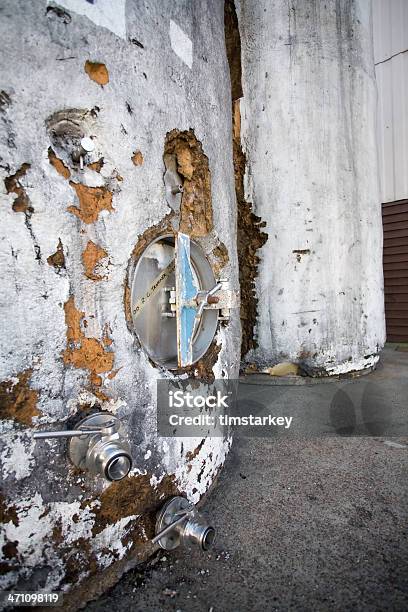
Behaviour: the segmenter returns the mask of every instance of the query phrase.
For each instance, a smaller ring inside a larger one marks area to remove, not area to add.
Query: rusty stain
[[[238,211],[237,220],[237,245],[239,269],[239,277],[241,297],[241,322],[242,334],[241,353],[244,358],[250,349],[255,348],[257,344],[254,338],[254,329],[257,318],[257,300],[255,288],[255,279],[258,273],[259,258],[256,252],[267,242],[268,236],[262,229],[266,224],[252,212],[252,204],[245,201],[244,186],[244,179],[246,160],[241,144],[241,125],[240,104],[239,100],[243,94],[241,78],[241,42],[235,5],[233,0],[226,0],[224,7],[224,20],[226,49],[230,72],[233,128],[233,157],[236,195]]]
[[[17,550],[18,541],[7,541],[2,548],[2,551],[6,559],[10,559],[17,558],[18,556],[18,548]]]
[[[68,545],[66,544],[63,536],[61,520],[57,520],[52,531],[51,537],[53,542],[59,550],[59,554],[64,564],[64,576],[60,584],[60,587],[66,584],[73,583],[77,583],[84,570],[88,573],[97,573],[98,569],[98,565],[96,555],[92,550],[90,541],[81,536],[76,539]],[[70,609],[66,606],[64,600],[64,610]]]
[[[72,365],[77,368],[88,369],[93,374],[97,374],[109,371],[112,369],[114,361],[114,353],[106,351],[100,342],[95,338],[82,337],[80,348],[67,348],[63,353],[64,363]]]
[[[158,509],[168,497],[180,494],[174,476],[166,476],[155,489],[150,484],[151,474],[139,476],[128,477],[121,481],[113,483],[102,493],[82,502],[81,507],[84,509],[90,507],[91,512],[96,516],[92,531],[93,536],[102,532],[105,527],[116,523],[125,516],[142,515],[137,521],[130,521],[120,540],[127,550],[125,558],[120,560],[105,569],[92,549],[92,542],[82,537],[77,538],[73,544],[65,545],[60,521],[53,531],[53,540],[58,546],[59,552],[64,564],[64,576],[61,584],[76,584],[85,570],[88,579],[64,597],[64,609],[72,612],[78,608],[78,600],[83,603],[115,583],[129,564],[131,558],[141,562],[155,551],[150,540],[154,533],[155,516]],[[99,551],[103,554],[112,553],[112,560],[118,557],[106,547]],[[103,586],[100,584],[103,576]]]
[[[94,62],[87,60],[85,63],[84,68],[90,79],[102,86],[107,84],[109,81],[109,73],[104,63]]]
[[[233,123],[234,127],[233,148],[233,156],[236,194],[238,207],[237,230],[237,245],[241,299],[241,310],[240,315],[241,319],[242,335],[241,353],[244,358],[250,349],[255,348],[257,344],[254,338],[254,329],[257,318],[257,299],[255,291],[255,279],[258,273],[259,258],[256,252],[267,242],[268,236],[262,229],[267,224],[252,212],[252,204],[245,200],[244,189],[244,179],[246,160],[241,144],[238,126],[240,122],[240,114],[239,101],[234,101],[233,106]]]
[[[100,173],[102,168],[104,164],[104,159],[102,156],[100,159],[95,162],[88,164],[88,168],[99,173]]]
[[[102,384],[102,378],[94,372],[92,372],[90,378],[90,382],[97,387],[100,387]]]
[[[20,179],[24,177],[31,165],[27,163],[23,163],[16,173],[5,178],[4,181],[7,193],[13,193],[17,195],[12,205],[13,212],[22,212],[31,215],[34,211],[32,206],[23,186],[20,184]]]
[[[241,98],[243,94],[241,79],[242,74],[241,65],[241,43],[239,31],[238,20],[235,8],[234,0],[225,0],[224,7],[224,24],[226,48],[227,55],[230,71],[231,93],[232,101]]]
[[[64,539],[62,531],[62,523],[61,519],[57,519],[53,527],[51,537],[54,542],[58,545],[62,544],[64,541]]]
[[[151,538],[154,537],[155,531],[155,518],[154,514],[147,514],[142,516],[136,521],[132,523],[130,528],[127,528],[121,539],[122,544],[127,547],[129,551],[135,550],[136,545],[139,549],[142,546],[151,549],[151,555],[153,551],[152,549]]]
[[[208,159],[202,150],[202,146],[196,137],[193,130],[181,131],[174,129],[166,135],[164,151],[164,159],[166,167],[170,166],[168,157],[175,159],[178,173],[183,177],[183,191],[180,210],[180,231],[188,234],[193,238],[207,235],[213,228],[213,220],[211,190],[211,179]]]
[[[51,266],[59,270],[65,269],[65,257],[62,243],[60,238],[59,239],[56,252],[47,258],[47,263]]]
[[[136,150],[138,151],[135,151],[132,157],[131,156],[132,161],[135,166],[139,166],[143,164],[144,159],[142,154],[140,150]]]
[[[116,168],[112,171],[110,179],[107,180],[113,181],[111,180],[116,180],[118,183],[123,181],[123,177],[119,174],[118,170]]]
[[[32,418],[41,414],[37,408],[38,392],[30,388],[29,384],[32,374],[32,369],[28,369],[16,375],[18,382],[16,383],[7,380],[0,383],[0,418],[5,419],[11,419],[25,426],[32,426]]]
[[[49,147],[48,152],[48,158],[51,165],[55,168],[58,173],[66,179],[70,178],[71,174],[69,168],[65,165],[63,161],[57,157],[55,153],[51,147]]]
[[[8,506],[5,499],[1,493],[0,495],[0,524],[4,525],[5,523],[12,522],[15,527],[19,526],[19,520],[16,507],[14,505]]]
[[[98,500],[100,503],[99,507],[91,508],[96,516],[92,532],[94,536],[102,531],[107,525],[116,523],[121,519],[128,516],[144,514],[151,512],[156,512],[163,502],[165,498],[179,494],[179,490],[175,482],[174,476],[167,475],[162,479],[158,488],[156,489],[150,484],[151,474],[143,475],[129,476],[119,481],[114,482],[98,496]],[[89,505],[92,500],[88,500],[81,505],[84,508]]]
[[[125,317],[127,325],[129,329],[132,329],[132,324],[131,299],[130,288],[127,280],[125,280],[124,287],[124,297],[123,295],[124,305]]]
[[[221,345],[218,345],[215,340],[214,340],[205,354],[200,360],[188,368],[190,376],[195,376],[195,378],[209,382],[213,382],[215,378],[213,371],[213,368],[218,359],[218,355],[221,349]]]
[[[74,188],[79,201],[79,208],[73,205],[68,207],[68,211],[74,214],[85,223],[88,224],[96,222],[99,214],[102,210],[106,210],[109,212],[113,212],[114,210],[112,206],[112,193],[105,187],[89,187],[82,184],[70,181],[70,186]]]
[[[186,454],[186,460],[188,461],[192,461],[199,453],[203,446],[205,442],[205,439],[202,439],[202,440],[199,444],[194,450],[195,451],[188,451]]]
[[[105,568],[98,565],[96,570],[92,574],[89,570],[95,567],[95,553],[88,553],[89,547],[82,555],[72,552],[72,548],[67,550],[66,554],[71,570],[65,581],[76,586],[64,594],[64,612],[75,612],[87,602],[96,599],[116,584],[122,575],[132,566],[138,564],[139,570],[148,557],[155,553],[154,549],[143,534],[142,524],[134,523],[126,538],[122,538],[124,545],[129,542],[128,554],[123,558]],[[82,571],[87,571],[87,579],[80,583],[79,578]],[[88,568],[86,556],[87,553],[92,558]]]
[[[98,563],[96,554],[92,552],[90,542],[84,538],[81,537],[76,540],[74,550],[72,546],[63,548],[64,553],[63,557],[65,564],[65,574],[60,586],[67,584],[76,585],[79,581],[81,576],[85,571],[88,575],[97,574],[100,568]],[[68,609],[64,600],[64,609],[68,612]]]
[[[212,252],[212,265],[215,277],[218,277],[223,268],[228,264],[229,260],[229,256],[228,251],[225,245],[221,242],[219,242],[218,246],[215,247]]]
[[[99,390],[99,388],[94,385],[93,389],[93,393],[100,401],[101,402],[109,401],[110,399],[110,397],[105,393]]]
[[[85,275],[90,279],[94,281],[98,281],[103,280],[104,277],[95,273],[95,268],[100,261],[108,255],[106,251],[101,247],[90,240],[87,244],[86,248],[82,254],[82,259],[83,265],[85,269]]]

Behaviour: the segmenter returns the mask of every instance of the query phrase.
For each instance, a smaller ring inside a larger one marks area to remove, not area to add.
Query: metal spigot
[[[183,497],[177,496],[167,501],[158,513],[155,528],[156,534],[152,541],[154,544],[158,543],[161,548],[168,551],[172,550],[181,545],[186,546],[194,544],[198,545],[203,551],[209,550],[214,542],[216,533],[214,528],[202,517],[193,504]]]
[[[80,142],[80,146],[72,154],[72,158],[74,162],[79,162],[81,171],[84,167],[84,159],[87,155],[93,151],[95,146],[93,140],[88,137],[83,137]]]
[[[73,430],[46,431],[33,433],[34,439],[46,439],[67,437],[71,438],[69,444],[69,456],[73,464],[84,470],[88,470],[94,475],[99,475],[110,481],[122,480],[128,474],[132,466],[129,444],[125,436],[121,422],[117,417],[108,413],[99,412],[88,416],[81,420]]]

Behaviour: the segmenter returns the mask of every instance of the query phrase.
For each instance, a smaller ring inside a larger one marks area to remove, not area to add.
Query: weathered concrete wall
[[[212,484],[230,446],[227,439],[157,439],[155,431],[156,378],[169,375],[152,365],[128,325],[125,311],[128,264],[141,239],[152,238],[170,221],[177,222],[164,198],[163,159],[166,136],[173,129],[193,132],[208,160],[213,209],[206,208],[206,230],[198,238],[217,272],[230,279],[237,290],[235,194],[232,159],[229,73],[226,59],[222,2],[216,0],[163,2],[61,0],[58,4],[39,0],[2,0],[0,4],[2,54],[0,169],[2,302],[1,309],[1,447],[3,490],[2,571],[1,588],[68,590],[74,584],[77,601],[107,587],[125,567],[127,557],[141,558],[152,551],[146,542],[152,535],[153,514],[167,496],[180,492],[196,503]],[[33,442],[32,433],[37,428],[62,429],[94,408],[111,411],[123,420],[131,442],[134,465],[130,477],[112,485],[73,469],[68,460],[65,441]],[[197,375],[236,376],[239,359],[239,321],[237,317],[218,331],[214,348],[193,370]],[[70,158],[70,137],[78,132],[93,137],[96,147],[89,166],[81,174]],[[204,178],[200,175],[208,198],[208,175]]]
[[[266,366],[287,360],[301,363],[312,374],[333,374],[366,368],[376,363],[384,337],[382,261],[382,230],[380,213],[375,133],[376,94],[371,35],[371,8],[369,0],[287,1],[238,0],[237,4],[242,51],[241,139],[247,162],[245,199],[253,204],[253,211],[266,222],[267,241],[260,251],[261,260],[257,282],[258,309],[257,348],[247,353],[247,359]]]

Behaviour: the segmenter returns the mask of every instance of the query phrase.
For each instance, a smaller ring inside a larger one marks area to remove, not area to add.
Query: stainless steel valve
[[[193,504],[183,497],[177,496],[167,501],[158,513],[156,521],[156,534],[152,541],[154,543],[158,543],[161,548],[168,551],[172,550],[181,545],[186,546],[197,545],[204,551],[209,550],[213,544],[215,539],[215,530],[202,516]]]
[[[81,420],[73,430],[47,431],[34,433],[34,439],[42,439],[66,437],[71,438],[69,444],[69,456],[73,464],[83,470],[87,470],[94,475],[99,475],[110,481],[116,481],[126,477],[132,466],[129,444],[120,421],[117,417],[108,413],[101,412],[87,416]]]

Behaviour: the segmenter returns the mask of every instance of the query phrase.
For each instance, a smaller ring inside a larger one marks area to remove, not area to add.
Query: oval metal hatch
[[[185,235],[178,234],[178,254],[177,260],[178,278],[176,283],[176,259],[175,237],[171,235],[161,236],[148,245],[136,264],[131,284],[131,310],[134,329],[143,348],[154,362],[169,369],[176,369],[198,361],[208,349],[216,333],[218,321],[218,309],[204,309],[194,330],[193,312],[182,307],[184,297],[192,298],[195,291],[208,291],[213,288],[216,282],[212,269],[202,249]]]

